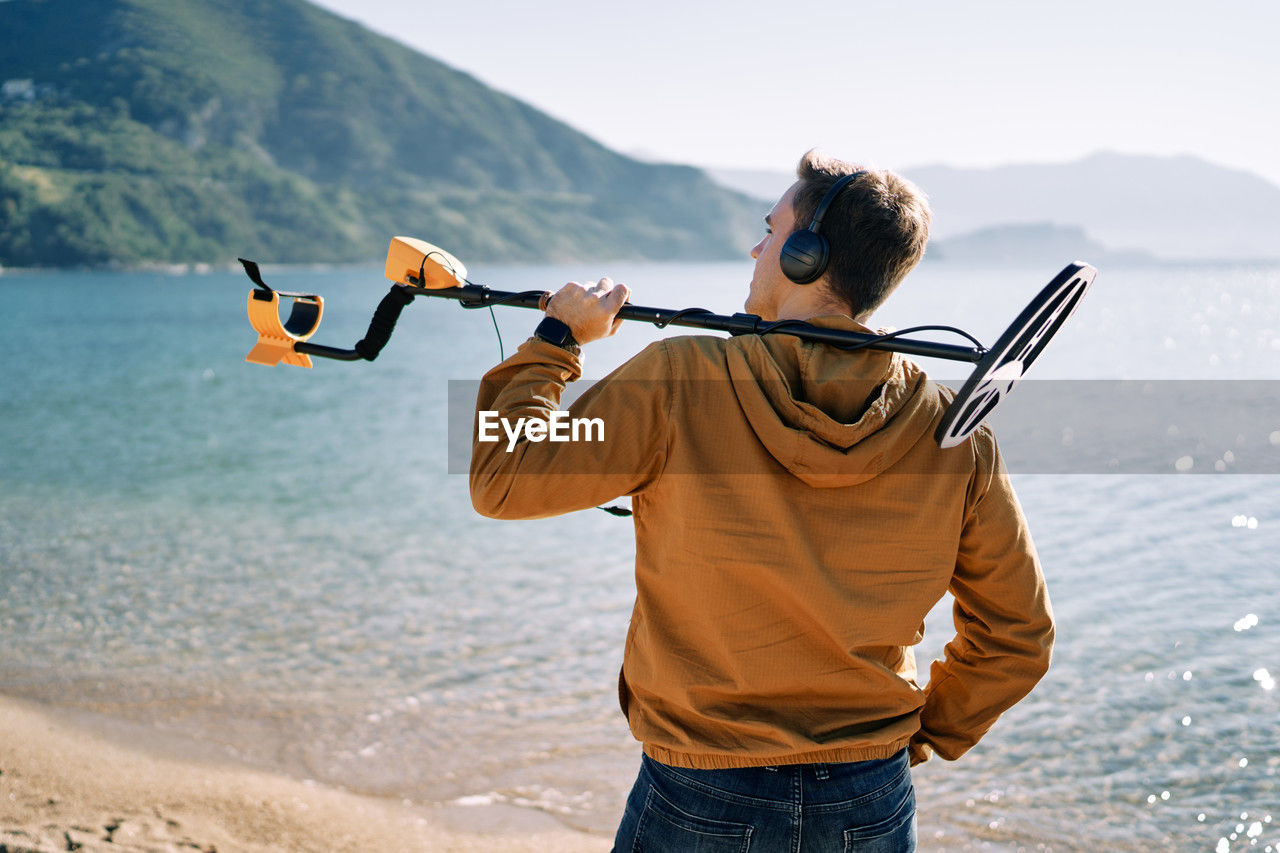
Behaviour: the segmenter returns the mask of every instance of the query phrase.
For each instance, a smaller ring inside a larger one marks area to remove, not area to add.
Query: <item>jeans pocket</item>
[[[879,814],[867,812],[861,825],[844,830],[844,853],[909,853],[916,849],[915,798],[909,775],[904,774],[898,791],[892,796],[881,798],[884,808],[877,810]]]
[[[650,788],[638,825],[633,850],[637,853],[748,853],[754,828],[747,824],[704,818],[689,813],[677,807],[654,788]]]

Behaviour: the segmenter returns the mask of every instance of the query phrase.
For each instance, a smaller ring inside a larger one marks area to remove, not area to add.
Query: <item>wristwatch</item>
[[[539,324],[534,332],[534,336],[544,341],[573,352],[579,351],[579,346],[573,336],[569,326],[556,318],[546,316]]]

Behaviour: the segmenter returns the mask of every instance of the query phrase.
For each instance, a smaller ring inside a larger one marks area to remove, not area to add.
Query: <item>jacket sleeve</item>
[[[483,376],[478,394],[473,432],[470,486],[473,507],[484,516],[505,519],[543,518],[596,506],[622,495],[638,493],[658,478],[666,461],[670,406],[674,392],[670,361],[664,342],[654,343],[589,389],[565,413],[558,409],[567,383],[580,377],[581,365],[576,354],[532,337],[516,353]],[[522,423],[525,419],[514,440],[507,431]],[[552,441],[552,426],[560,438]],[[534,439],[527,426],[532,423]]]
[[[978,742],[1003,712],[1027,695],[1049,667],[1054,632],[1053,617],[1040,565],[1026,523],[993,437],[984,429],[974,435],[977,465],[960,540],[957,561],[949,589],[954,597],[955,638],[946,646],[944,659],[933,663],[920,720],[922,726],[910,745],[912,764],[919,764],[932,752],[953,761]]]

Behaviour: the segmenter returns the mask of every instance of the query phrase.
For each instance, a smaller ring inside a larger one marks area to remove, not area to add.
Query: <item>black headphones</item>
[[[787,278],[797,284],[808,284],[819,278],[827,268],[830,248],[828,240],[818,232],[824,216],[829,206],[842,189],[865,171],[856,171],[838,179],[830,188],[817,206],[812,221],[806,229],[795,231],[787,238],[780,252],[780,266]]]

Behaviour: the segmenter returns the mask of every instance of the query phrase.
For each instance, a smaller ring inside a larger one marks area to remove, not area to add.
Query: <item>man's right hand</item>
[[[570,326],[574,338],[580,345],[613,335],[623,322],[615,316],[629,298],[630,292],[626,284],[616,283],[604,276],[597,282],[586,283],[569,282],[551,297],[546,306],[546,314]]]

